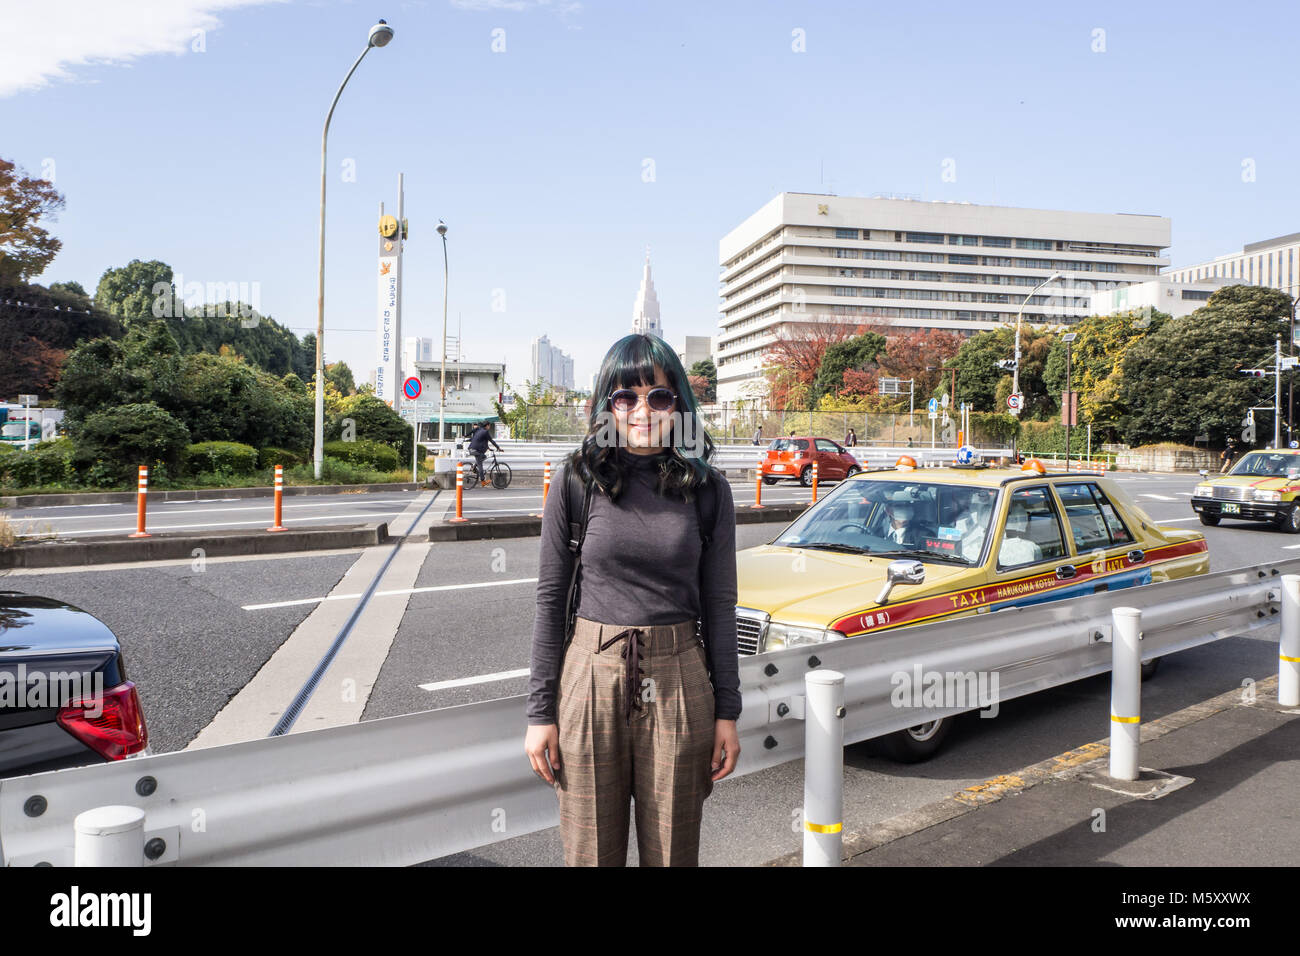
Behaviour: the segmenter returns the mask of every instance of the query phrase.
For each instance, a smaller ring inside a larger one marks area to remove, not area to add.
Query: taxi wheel
[[[778,480],[776,477],[764,476],[762,480],[765,485],[775,485]]]
[[[812,487],[812,470],[811,466],[806,466],[801,472],[799,476],[800,484],[804,487]]]
[[[1280,520],[1278,527],[1284,532],[1293,534],[1300,533],[1300,503],[1292,507],[1289,513]]]
[[[953,718],[949,717],[921,724],[886,736],[880,739],[881,746],[886,755],[898,763],[916,763],[929,759],[939,751],[952,726]]]
[[[1216,515],[1209,515],[1203,512],[1199,514],[1199,519],[1202,524],[1208,526],[1217,526],[1220,521],[1220,516]]]
[[[1157,672],[1161,659],[1157,658],[1141,664],[1141,681],[1144,682],[1151,679]]]

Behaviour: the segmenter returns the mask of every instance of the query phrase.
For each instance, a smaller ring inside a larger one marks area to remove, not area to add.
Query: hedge
[[[398,452],[390,446],[376,441],[359,440],[350,442],[344,441],[336,441],[325,443],[324,454],[337,459],[355,464],[368,466],[383,472],[395,471],[398,466]]]
[[[304,455],[286,449],[269,447],[258,450],[258,469],[269,469],[277,465],[282,465],[287,469],[304,461]]]
[[[0,457],[0,484],[10,488],[31,488],[54,485],[74,484],[76,471],[73,462],[74,446],[68,438],[61,438],[35,444],[29,452],[16,451]]]
[[[258,451],[251,446],[237,442],[209,441],[189,445],[186,449],[185,456],[186,466],[191,473],[212,472],[224,472],[232,474],[251,474],[258,467]]]

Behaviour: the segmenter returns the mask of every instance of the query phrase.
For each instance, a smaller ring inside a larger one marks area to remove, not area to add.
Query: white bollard
[[[814,670],[805,675],[805,746],[804,833],[803,866],[840,867],[842,846],[844,674],[828,670]]]
[[[1110,776],[1116,780],[1138,780],[1140,727],[1141,689],[1141,659],[1140,644],[1141,610],[1129,607],[1113,608],[1111,721],[1110,748]]]
[[[142,867],[144,862],[144,831],[145,813],[143,809],[129,806],[111,805],[84,811],[74,818],[75,838],[74,857],[75,867]]]
[[[1287,707],[1300,707],[1300,575],[1289,574],[1281,576],[1282,588],[1281,631],[1279,659],[1278,704]]]

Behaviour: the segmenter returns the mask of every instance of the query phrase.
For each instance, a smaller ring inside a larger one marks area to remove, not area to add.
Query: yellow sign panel
[[[385,215],[380,218],[379,225],[379,231],[381,236],[388,238],[395,235],[398,227],[397,219],[391,215]]]

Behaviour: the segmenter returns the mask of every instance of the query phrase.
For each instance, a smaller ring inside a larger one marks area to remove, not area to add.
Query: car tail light
[[[129,681],[103,693],[102,702],[86,701],[60,708],[56,722],[83,743],[107,759],[116,760],[144,750],[147,745],[147,730],[135,683]]]

